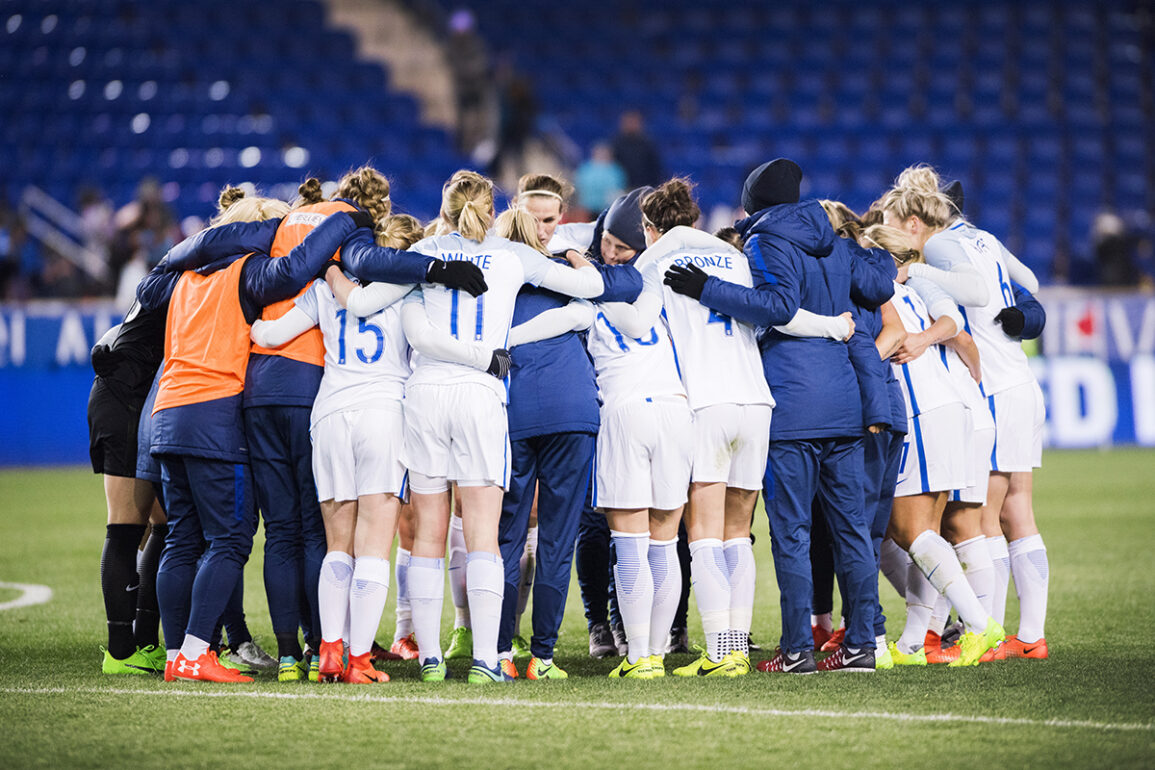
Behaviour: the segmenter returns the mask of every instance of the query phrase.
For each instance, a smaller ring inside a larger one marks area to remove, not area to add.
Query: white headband
[[[534,189],[536,190],[528,190],[520,193],[519,197],[523,196],[536,195],[547,196],[555,198],[560,202],[564,202],[562,196],[554,192],[546,190]]]

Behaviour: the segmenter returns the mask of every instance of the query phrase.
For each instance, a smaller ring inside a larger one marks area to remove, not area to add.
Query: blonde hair
[[[957,217],[957,211],[951,201],[940,189],[941,179],[933,167],[923,164],[906,168],[898,177],[893,188],[876,203],[882,210],[891,212],[899,221],[905,221],[912,216],[919,218],[925,225],[934,230],[941,229]]]
[[[443,189],[441,217],[448,231],[456,231],[466,238],[476,241],[481,241],[485,238],[491,222],[494,203],[494,190],[492,181],[478,173],[467,170],[458,170],[446,183]]]
[[[378,227],[376,233],[376,241],[380,246],[402,250],[407,249],[425,236],[424,228],[415,217],[406,214],[390,215]]]
[[[912,237],[904,231],[886,225],[876,224],[868,227],[864,230],[859,239],[859,244],[865,248],[880,248],[890,253],[894,258],[897,264],[902,265],[914,262],[926,262],[921,252],[914,244]]]
[[[538,196],[557,199],[559,203],[560,209],[563,213],[567,209],[568,201],[573,192],[573,187],[566,181],[558,177],[548,174],[531,174],[524,174],[519,180],[518,185],[517,202],[521,204],[523,196]]]
[[[298,198],[291,204],[294,209],[304,206],[319,203],[325,201],[321,183],[316,177],[310,177],[298,187]]]
[[[276,199],[259,196],[247,196],[244,188],[229,186],[222,189],[218,199],[218,212],[209,223],[209,227],[217,227],[231,223],[261,221],[286,216],[291,208],[286,202]]]
[[[826,213],[835,232],[842,237],[857,241],[860,237],[864,228],[861,218],[851,209],[842,202],[824,199],[818,201]]]
[[[693,195],[693,183],[687,177],[674,177],[643,197],[641,204],[641,210],[645,219],[662,234],[677,226],[693,226],[702,213]]]
[[[537,221],[535,217],[524,209],[517,207],[512,207],[503,212],[495,219],[495,232],[501,237],[527,245],[537,251],[549,256],[549,252],[544,248],[537,234]]]
[[[338,183],[335,197],[348,199],[368,213],[373,218],[375,225],[375,232],[379,237],[385,220],[391,214],[390,183],[380,172],[369,166],[363,166],[344,175]]]

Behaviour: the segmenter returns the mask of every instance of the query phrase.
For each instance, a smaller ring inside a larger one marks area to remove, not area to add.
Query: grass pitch
[[[0,582],[49,585],[54,597],[44,604],[0,611],[0,718],[7,727],[0,767],[44,766],[415,767],[436,766],[855,766],[1155,766],[1155,663],[1146,646],[1155,638],[1155,577],[1148,560],[1155,533],[1155,452],[1125,451],[1049,453],[1036,477],[1035,507],[1051,562],[1048,662],[1008,661],[960,671],[937,667],[854,676],[822,675],[800,678],[754,674],[738,680],[609,681],[605,676],[617,662],[589,659],[584,619],[575,581],[556,655],[570,680],[478,687],[463,683],[466,666],[453,666],[461,679],[438,686],[418,683],[415,663],[388,663],[392,683],[369,687],[278,684],[267,676],[250,686],[163,682],[149,677],[103,677],[99,668],[105,627],[98,575],[105,517],[100,479],[82,468],[0,472]],[[779,615],[765,520],[759,513],[756,528],[759,574],[753,636],[769,649],[778,637]],[[246,572],[246,608],[251,629],[266,649],[274,649],[261,580],[259,541]],[[882,593],[893,639],[905,617],[901,601],[884,581]],[[392,599],[377,637],[385,642],[392,634]],[[1008,607],[1008,631],[1016,630],[1018,608],[1012,592]],[[16,589],[0,587],[0,604],[21,595]],[[691,600],[691,638],[702,639]],[[447,590],[445,635],[453,622]],[[669,662],[679,666],[692,656],[672,656]]]

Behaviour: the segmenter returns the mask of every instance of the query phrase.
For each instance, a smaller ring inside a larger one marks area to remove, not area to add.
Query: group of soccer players
[[[163,673],[166,679],[251,682],[248,669],[276,668],[280,681],[388,682],[375,658],[417,658],[424,682],[451,677],[446,658],[469,655],[471,684],[518,678],[513,655],[521,611],[533,583],[529,680],[567,677],[553,658],[580,521],[604,515],[613,549],[599,569],[611,573],[625,640],[614,678],[664,677],[666,645],[684,587],[677,541],[688,540],[689,572],[706,642],[700,658],[671,672],[684,677],[748,675],[756,574],[750,528],[759,491],[764,497],[783,614],[779,650],[756,668],[767,672],[863,671],[940,662],[961,667],[1009,657],[1046,658],[1047,556],[1031,509],[1031,472],[1041,458],[1042,397],[1018,340],[1042,331],[1035,277],[995,239],[962,218],[962,193],[924,166],[911,168],[861,217],[835,201],[800,200],[801,168],[779,158],[755,168],[741,188],[745,217],[715,236],[694,228],[701,215],[688,179],[622,194],[594,223],[561,223],[571,188],[554,175],[526,174],[509,209],[495,217],[495,185],[482,175],[461,170],[445,183],[440,217],[425,225],[392,212],[389,182],[368,166],[345,175],[330,201],[310,178],[293,205],[227,188],[211,226],[178,246],[140,283],[134,308],[92,351],[97,378],[88,404],[93,468],[104,475],[110,517],[101,570],[110,635],[102,669],[109,674]],[[241,576],[260,517],[265,521],[265,583],[278,655],[263,653],[245,629]],[[889,644],[878,597],[879,568],[907,600],[906,628]],[[449,651],[440,644],[447,543],[457,622]],[[392,578],[397,590],[397,630],[389,651],[374,642]],[[1006,591],[1013,572],[1022,614],[1016,637],[1003,632]],[[956,645],[942,645],[951,608],[964,626]],[[841,588],[843,624],[831,620],[831,573]]]

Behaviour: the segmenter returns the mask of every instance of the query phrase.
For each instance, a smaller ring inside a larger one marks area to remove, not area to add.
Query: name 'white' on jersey
[[[686,396],[678,371],[678,364],[666,327],[659,322],[653,325],[647,334],[639,338],[628,337],[617,328],[611,319],[616,303],[595,304],[595,320],[588,333],[587,344],[595,369],[600,399],[608,410],[627,402],[669,395]]]
[[[660,289],[665,317],[679,361],[681,374],[691,408],[695,410],[712,405],[726,403],[745,405],[757,404],[774,405],[770,388],[767,384],[753,327],[712,310],[694,299],[674,292],[661,282],[670,265],[693,264],[712,276],[746,287],[752,287],[752,278],[746,257],[727,243],[693,227],[678,226],[671,229],[639,256],[636,266],[642,273],[648,290],[655,285]]]
[[[994,317],[1004,308],[1014,306],[1014,296],[1007,267],[1002,256],[1005,248],[996,237],[961,220],[945,230],[932,236],[928,241],[926,249],[928,263],[934,264],[936,254],[948,254],[955,260],[962,258],[980,272],[989,291],[989,302],[983,307],[961,307],[967,330],[976,341],[982,360],[984,392],[989,395],[1035,380],[1020,341],[1007,336]]]
[[[388,400],[400,401],[403,397],[404,385],[411,372],[409,364],[410,349],[402,330],[400,310],[401,303],[397,302],[365,318],[358,318],[340,306],[325,281],[318,279],[296,301],[296,305],[321,328],[325,349],[324,372],[311,414],[311,423],[314,427],[324,416],[340,411],[370,407]]]
[[[506,348],[517,293],[524,283],[538,284],[556,265],[542,254],[527,246],[490,234],[481,242],[470,240],[456,233],[423,239],[414,245],[412,250],[446,261],[469,261],[478,266],[484,275],[488,290],[477,297],[439,284],[421,284],[425,311],[432,325],[457,339],[482,343],[491,348]],[[476,383],[492,388],[505,404],[507,397],[505,384],[483,371],[465,365],[431,358],[418,352],[413,357],[412,384]]]
[[[916,415],[928,412],[950,403],[966,403],[958,392],[937,345],[931,345],[921,356],[907,364],[892,364],[896,376],[902,386],[908,419]],[[932,323],[927,307],[919,295],[905,285],[895,283],[895,293],[892,302],[898,313],[907,332],[918,333],[930,327]]]

